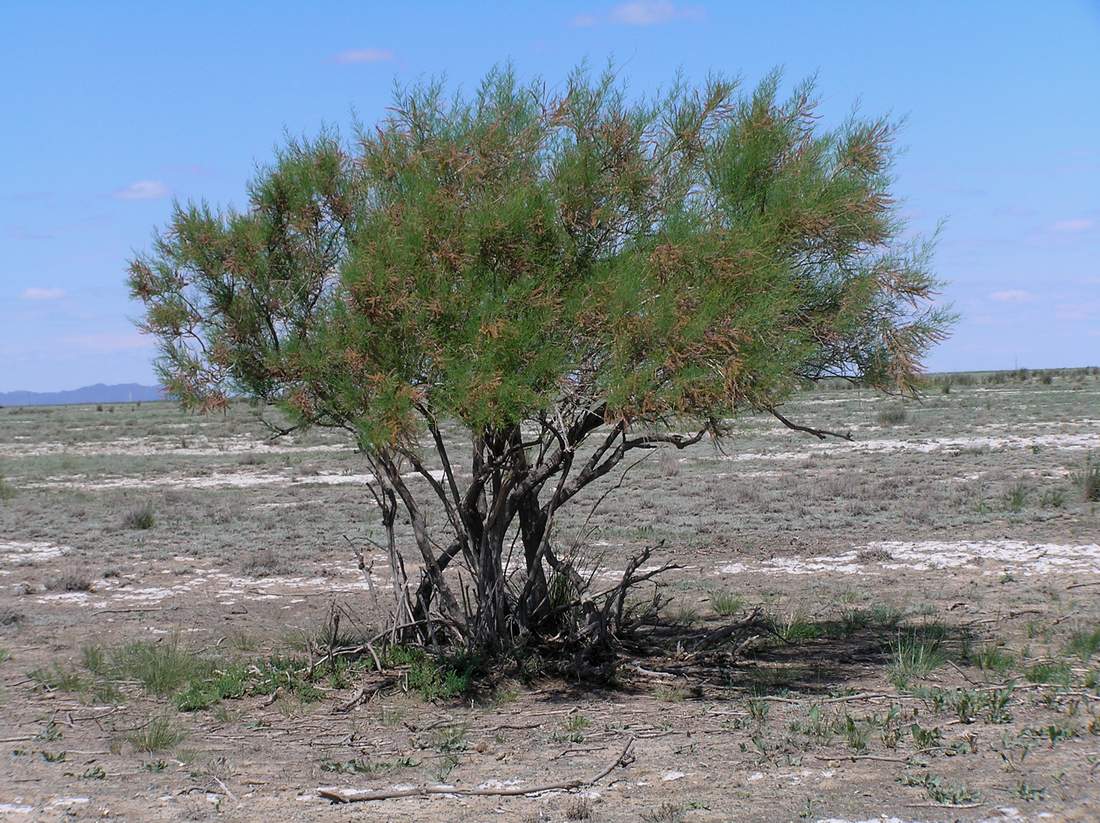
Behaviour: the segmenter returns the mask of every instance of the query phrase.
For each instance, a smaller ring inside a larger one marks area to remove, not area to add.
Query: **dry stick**
[[[122,608],[109,608],[93,610],[90,615],[111,614],[137,613],[148,612],[157,612],[161,611],[174,610],[179,607],[144,607]]]
[[[318,795],[336,803],[346,803],[434,795],[483,796],[527,796],[555,790],[570,790],[587,787],[596,784],[624,762],[635,740],[632,736],[615,760],[597,775],[589,779],[579,779],[525,788],[482,789],[478,788],[464,789],[440,785],[415,787],[404,789],[374,791],[352,794],[344,790],[318,789]]]
[[[905,758],[869,755],[848,755],[840,754],[835,756],[819,755],[814,755],[815,759],[826,762],[847,760],[851,761],[866,760],[907,764],[911,764],[911,758]]]

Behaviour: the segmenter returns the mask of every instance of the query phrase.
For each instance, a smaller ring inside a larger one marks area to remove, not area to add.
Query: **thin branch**
[[[769,408],[766,410],[779,420],[783,425],[792,430],[809,434],[823,440],[828,436],[830,436],[849,441],[853,440],[851,433],[845,433],[843,434],[827,430],[815,428],[798,424],[788,419],[775,408]]]
[[[618,767],[627,765],[629,753],[636,739],[631,736],[617,758],[598,774],[588,779],[577,779],[528,787],[509,787],[497,789],[487,788],[461,788],[445,785],[432,785],[390,790],[370,791],[346,790],[322,788],[318,790],[317,795],[336,803],[349,803],[409,797],[421,797],[433,795],[466,796],[495,796],[510,797],[535,795],[550,791],[576,790],[594,785],[607,776]]]

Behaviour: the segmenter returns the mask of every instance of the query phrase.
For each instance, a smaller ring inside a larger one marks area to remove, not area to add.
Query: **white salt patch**
[[[52,478],[39,483],[25,484],[29,488],[61,488],[96,489],[141,488],[156,487],[201,489],[226,487],[243,488],[277,485],[289,486],[306,485],[363,485],[376,481],[373,474],[359,474],[325,473],[313,475],[295,475],[283,473],[225,472],[202,476],[168,475],[150,478],[137,477],[88,478],[84,475],[64,478]],[[443,478],[443,471],[431,471],[430,475],[437,481]],[[297,503],[266,503],[266,507],[291,506]],[[402,476],[407,479],[420,478],[420,474],[410,473]]]
[[[66,592],[42,596],[38,598],[36,602],[40,604],[65,604],[83,606],[89,603],[89,594],[85,592]]]
[[[64,806],[81,805],[89,804],[90,799],[86,797],[64,797],[62,798],[58,798],[48,803],[46,808],[52,808]]]
[[[1100,544],[1071,545],[1010,540],[977,540],[973,541],[881,541],[869,543],[840,554],[808,557],[782,557],[757,562],[742,560],[719,565],[718,574],[752,573],[802,575],[826,572],[855,575],[881,574],[883,570],[897,570],[908,569],[926,571],[973,566],[981,569],[983,575],[994,575],[1009,570],[1026,575],[1054,573],[1100,573]],[[863,552],[885,552],[889,559],[864,561],[859,558]]]
[[[519,779],[509,779],[505,780],[491,779],[477,785],[477,789],[501,789],[520,785],[524,782]]]
[[[38,561],[56,559],[71,550],[67,547],[47,542],[36,542],[0,541],[0,563],[15,563],[24,564]]]
[[[262,578],[231,575],[224,572],[201,570],[169,586],[152,586],[116,589],[106,586],[104,592],[109,594],[110,602],[124,604],[156,604],[170,597],[186,595],[207,594],[213,597],[237,598],[217,601],[225,605],[232,605],[240,600],[263,601],[293,596],[292,602],[302,602],[302,594],[311,592],[356,593],[371,590],[387,590],[393,587],[392,579],[388,574],[387,557],[375,555],[369,559],[377,566],[369,584],[358,567],[333,565],[326,566],[334,573],[327,576],[271,576]]]
[[[221,454],[266,454],[352,452],[352,448],[346,444],[296,445],[290,439],[276,444],[246,436],[211,437],[199,436],[167,438],[153,436],[73,443],[50,442],[27,445],[6,444],[0,447],[0,456],[16,457],[58,454],[89,456],[113,455],[142,456],[169,454],[184,456],[213,456]]]
[[[885,550],[895,562],[882,564],[887,568],[911,568],[919,570],[947,569],[991,560],[1001,564],[1019,564],[1027,567],[1026,574],[1037,574],[1049,572],[1100,572],[1100,544],[1071,545],[1010,540],[991,540],[987,541],[886,541],[869,544],[864,548]]]
[[[22,815],[31,813],[35,810],[33,806],[10,803],[0,803],[0,814],[17,814]]]
[[[821,454],[914,452],[919,453],[948,452],[955,453],[968,449],[1028,449],[1036,447],[1076,451],[1100,448],[1100,433],[1092,432],[1045,434],[1025,436],[1008,435],[996,436],[947,437],[907,440],[886,438],[851,442],[841,441],[830,441],[807,444],[801,451],[773,452],[743,452],[709,458],[723,461],[784,461],[808,459]],[[694,458],[701,461],[708,458]]]

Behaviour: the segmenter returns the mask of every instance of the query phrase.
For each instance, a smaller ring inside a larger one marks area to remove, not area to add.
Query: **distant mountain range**
[[[62,405],[69,404],[147,402],[169,399],[162,388],[133,383],[109,385],[101,383],[72,390],[53,392],[40,392],[18,391],[4,393],[0,392],[0,406]]]

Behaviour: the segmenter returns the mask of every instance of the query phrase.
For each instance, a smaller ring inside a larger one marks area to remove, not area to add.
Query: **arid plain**
[[[702,660],[676,648],[653,658],[624,658],[611,683],[575,682],[534,661],[488,678],[414,652],[383,649],[385,674],[362,646],[383,626],[390,582],[364,466],[345,438],[322,430],[274,442],[247,403],[214,416],[188,416],[170,403],[0,409],[0,808],[0,819],[269,819],[720,821],[745,820],[1097,820],[1100,803],[1100,504],[1089,499],[1100,459],[1100,374],[1094,369],[940,377],[916,401],[881,397],[837,384],[801,394],[783,410],[791,419],[852,434],[853,441],[820,441],[788,431],[770,417],[742,417],[728,442],[654,454],[628,473],[587,492],[593,504],[613,485],[592,531],[580,506],[559,537],[596,574],[615,580],[630,555],[653,546],[652,562],[679,566],[659,578],[668,623],[702,631],[737,626],[721,653]],[[519,796],[433,794],[340,805],[323,798],[319,789],[390,790],[435,784],[516,792]],[[588,781],[613,765],[595,784],[523,795],[539,785]]]

